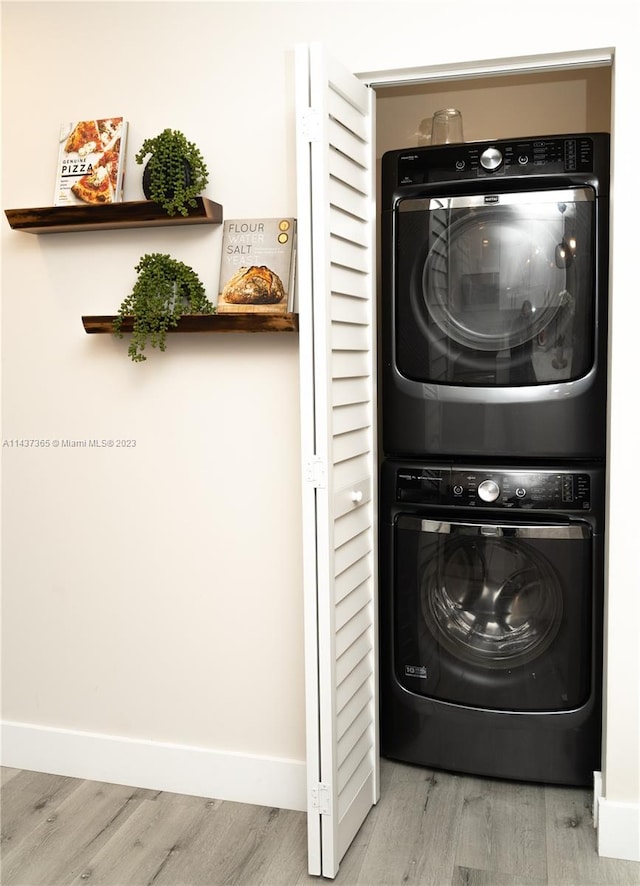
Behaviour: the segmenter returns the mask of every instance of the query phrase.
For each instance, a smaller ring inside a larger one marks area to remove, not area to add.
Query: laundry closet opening
[[[380,531],[381,751],[385,756],[434,768],[545,783],[589,784],[601,764],[602,619],[604,592],[604,494],[608,301],[610,66],[512,73],[380,87],[377,92],[379,376]],[[460,109],[464,133],[446,147],[431,145],[431,118],[440,107]],[[567,626],[582,621],[585,682],[571,703],[567,674],[576,668],[576,645],[560,648]],[[560,679],[544,699],[539,693],[545,666]],[[524,635],[531,644],[519,667],[511,655]],[[529,769],[522,763],[534,743],[545,750]],[[555,749],[535,735],[538,728],[550,729],[559,742]],[[581,709],[580,725],[565,717],[567,709]],[[575,748],[566,753],[567,735],[580,736]],[[550,537],[555,540],[542,551],[533,539]],[[556,544],[570,525],[568,546]],[[523,564],[536,548],[542,558]],[[558,578],[564,556],[568,565],[564,578]],[[583,621],[576,601],[587,602]],[[468,680],[468,694],[453,683]]]

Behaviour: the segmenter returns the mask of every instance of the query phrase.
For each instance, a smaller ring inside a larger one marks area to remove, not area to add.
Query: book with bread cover
[[[217,309],[217,313],[257,313],[282,314],[292,311],[295,285],[296,223],[295,218],[255,218],[251,219],[229,219],[224,222]]]
[[[54,206],[89,205],[102,205],[123,201],[124,164],[128,124],[121,116],[65,123],[61,125],[59,140],[58,160],[54,201]]]

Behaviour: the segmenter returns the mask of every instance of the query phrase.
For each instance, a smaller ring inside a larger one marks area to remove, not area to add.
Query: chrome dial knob
[[[490,503],[496,501],[500,493],[500,487],[494,480],[488,479],[481,482],[478,487],[478,496],[484,501]]]
[[[503,158],[501,151],[493,147],[489,147],[480,155],[480,165],[486,170],[492,172],[499,168],[502,164]]]

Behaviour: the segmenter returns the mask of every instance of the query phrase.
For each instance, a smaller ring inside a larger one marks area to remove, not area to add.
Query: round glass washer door
[[[468,213],[448,222],[441,234],[432,242],[423,267],[422,294],[428,314],[444,336],[466,347],[481,351],[498,351],[514,348],[534,339],[551,323],[561,308],[572,308],[572,297],[567,289],[567,269],[572,261],[571,246],[564,242],[561,220],[520,216],[511,208],[504,208]]]
[[[507,669],[530,662],[544,653],[555,639],[561,623],[563,609],[560,583],[556,573],[545,557],[525,542],[510,539],[458,536],[447,539],[439,553],[429,561],[423,572],[421,588],[421,604],[423,618],[437,643],[456,658],[466,663],[490,669]]]

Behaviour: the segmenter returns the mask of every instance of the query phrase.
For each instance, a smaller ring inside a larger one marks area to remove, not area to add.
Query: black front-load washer
[[[607,332],[609,135],[583,134],[479,142],[391,151],[382,158],[381,329],[382,451],[387,455],[407,458],[465,456],[473,458],[560,459],[602,459],[605,454],[606,354]]]
[[[380,681],[381,752],[384,756],[435,768],[532,782],[591,785],[594,771],[600,769],[604,476],[602,466],[527,467],[491,468],[469,464],[440,464],[386,460],[381,472]]]

